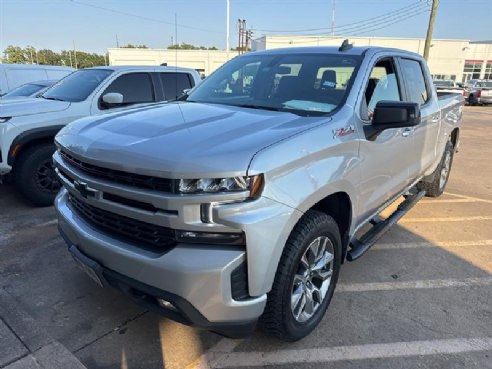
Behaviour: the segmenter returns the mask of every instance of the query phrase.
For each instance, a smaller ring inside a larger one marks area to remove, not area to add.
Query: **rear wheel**
[[[26,150],[21,156],[16,163],[14,179],[17,186],[24,197],[36,206],[47,206],[52,205],[57,194],[60,188],[60,184],[53,169],[52,158],[55,148],[54,144],[48,143],[44,143],[32,147]]]
[[[264,313],[260,320],[262,327],[268,332],[285,341],[296,341],[306,336],[316,327],[323,317],[330,302],[337,282],[341,261],[341,241],[338,226],[332,217],[317,211],[308,211],[295,227],[287,242],[279,264],[272,289],[268,296],[267,305]]]
[[[439,197],[443,193],[448,181],[453,159],[454,147],[452,143],[448,141],[440,163],[432,175],[433,181],[431,182],[421,182],[416,185],[419,190],[425,190],[428,197]]]

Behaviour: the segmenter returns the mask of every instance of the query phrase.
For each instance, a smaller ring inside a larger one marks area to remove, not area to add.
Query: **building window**
[[[492,61],[488,61],[486,65],[484,77],[484,79],[492,79]]]
[[[479,60],[465,60],[464,71],[464,78],[463,82],[465,82],[471,79],[479,79],[483,61]]]

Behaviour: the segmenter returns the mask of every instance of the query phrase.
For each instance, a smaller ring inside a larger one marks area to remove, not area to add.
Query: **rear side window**
[[[165,100],[173,100],[177,98],[182,95],[184,90],[192,88],[193,86],[191,82],[189,74],[185,73],[160,73],[160,76],[163,87],[164,88]]]
[[[409,59],[401,59],[402,72],[405,79],[406,84],[408,92],[408,100],[415,103],[424,104],[429,100],[429,94],[426,85],[421,65],[418,61]]]
[[[107,93],[119,93],[123,95],[123,104],[134,104],[139,103],[154,102],[155,100],[151,76],[147,73],[129,73],[131,74],[126,74],[119,77],[114,81],[111,84],[105,91],[103,95]]]

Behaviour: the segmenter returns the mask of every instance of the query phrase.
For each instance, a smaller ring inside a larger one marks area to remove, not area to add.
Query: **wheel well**
[[[12,165],[14,171],[15,167],[14,165],[15,161],[19,159],[26,151],[32,147],[43,144],[53,144],[54,136],[53,137],[49,137],[37,138],[29,141],[20,145],[20,146],[17,150],[14,144],[10,151],[8,160],[10,165]]]
[[[351,202],[349,196],[343,192],[339,192],[330,195],[316,203],[311,209],[319,211],[331,216],[337,222],[342,240],[342,250],[343,252],[342,263],[345,258],[349,240],[349,232],[351,224],[352,210]]]

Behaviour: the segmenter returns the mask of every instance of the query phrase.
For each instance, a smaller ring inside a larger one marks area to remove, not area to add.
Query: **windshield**
[[[295,54],[277,55],[249,54],[232,60],[216,71],[193,90],[187,98],[187,101],[230,105],[259,109],[287,111],[303,115],[319,115],[329,113],[342,104],[348,91],[349,84],[360,58],[356,56],[318,54]]]
[[[451,81],[434,81],[434,85],[437,87],[454,87],[454,83]]]
[[[34,94],[44,88],[45,86],[34,84],[25,84],[23,85],[18,87],[5,94],[4,97],[29,96],[30,96]]]
[[[73,102],[79,102],[85,100],[95,89],[104,80],[113,72],[111,70],[101,69],[88,69],[86,70],[79,70],[69,75],[58,82],[44,93],[41,97],[49,99]]]

